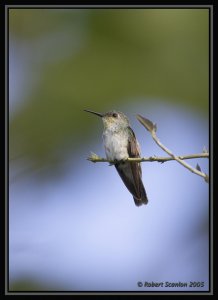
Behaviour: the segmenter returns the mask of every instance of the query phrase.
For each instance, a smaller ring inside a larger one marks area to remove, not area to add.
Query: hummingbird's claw
[[[125,163],[126,161],[126,159],[123,159],[119,160],[119,163]]]
[[[122,164],[126,162],[126,159],[119,159],[121,160],[114,159],[114,163],[113,161],[112,165],[118,164]]]
[[[109,164],[109,166],[112,166],[118,163],[119,161],[116,159],[114,159],[112,163],[111,161]]]
[[[127,160],[126,159],[122,159],[120,160],[114,159],[112,163],[111,161],[109,164],[109,166],[111,166],[118,164],[123,163]]]

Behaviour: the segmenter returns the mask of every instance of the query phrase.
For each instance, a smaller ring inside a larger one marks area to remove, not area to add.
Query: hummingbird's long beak
[[[100,117],[103,117],[103,114],[96,112],[88,110],[83,110],[85,111],[96,115]]]

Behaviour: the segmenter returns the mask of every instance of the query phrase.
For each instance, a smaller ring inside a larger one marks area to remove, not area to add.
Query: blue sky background
[[[49,283],[56,282],[67,289],[86,290],[138,290],[137,281],[178,282],[203,281],[205,285],[201,290],[208,290],[208,186],[201,177],[196,176],[175,162],[159,163],[142,163],[143,179],[149,199],[148,205],[139,208],[135,206],[132,198],[120,179],[114,168],[105,163],[92,164],[85,159],[92,150],[104,157],[99,129],[102,125],[96,117],[97,126],[95,139],[84,147],[74,160],[66,157],[67,164],[64,175],[58,178],[43,182],[40,178],[40,171],[10,185],[10,277],[12,281],[22,276]],[[155,107],[148,107],[149,117],[159,125],[157,133],[162,142],[177,154],[199,153],[208,138],[207,123],[192,113],[187,113],[183,108],[164,107],[160,104]],[[141,145],[143,156],[166,155],[156,145],[147,131],[131,117],[134,128]],[[198,162],[202,169],[207,172],[207,160],[203,159],[188,161],[194,166]],[[127,115],[132,115],[130,108]]]

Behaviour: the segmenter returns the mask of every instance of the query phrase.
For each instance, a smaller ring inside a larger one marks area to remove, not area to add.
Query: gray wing
[[[141,179],[142,173],[140,163],[121,162],[121,163],[114,164],[120,176],[127,188],[133,196],[136,205],[139,206],[143,204],[147,204],[148,201],[146,193]],[[140,151],[139,146],[134,133],[130,127],[129,128],[129,137],[127,149],[128,151],[129,157],[140,157]]]
[[[138,162],[134,163],[130,163],[131,168],[133,176],[134,183],[136,192],[137,199],[141,197],[140,188],[142,173],[141,167],[140,163],[136,163]],[[129,126],[129,130],[130,134],[129,133],[128,147],[127,152],[128,150],[129,157],[140,157],[140,150],[139,145],[137,141],[134,133],[132,129]]]

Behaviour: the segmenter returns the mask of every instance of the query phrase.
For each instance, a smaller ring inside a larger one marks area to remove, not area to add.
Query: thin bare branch
[[[150,132],[153,139],[158,146],[170,156],[168,157],[156,157],[158,156],[147,157],[129,158],[125,159],[125,161],[134,162],[154,162],[154,161],[163,163],[169,161],[175,160],[186,168],[193,173],[202,177],[203,177],[206,182],[209,182],[209,177],[206,173],[202,172],[200,167],[197,163],[196,168],[194,168],[183,160],[189,159],[202,158],[209,158],[209,154],[206,148],[204,147],[202,152],[203,153],[178,156],[174,155],[173,152],[161,143],[156,134],[157,129],[157,125],[145,118],[140,115],[137,115],[137,118],[142,125]],[[91,153],[91,154],[87,159],[95,163],[98,162],[107,162],[111,164],[113,164],[117,163],[117,161],[109,160],[105,158],[100,157],[96,154],[95,153]]]
[[[193,173],[194,173],[202,177],[203,177],[206,182],[209,182],[209,176],[205,173],[199,170],[199,168],[194,168],[182,160],[177,156],[172,153],[172,151],[162,144],[158,138],[156,134],[157,126],[155,125],[149,120],[145,118],[140,115],[137,115],[137,118],[142,125],[151,133],[153,139],[159,147],[169,155],[175,160],[186,168]],[[150,125],[148,129],[148,122],[153,124],[153,126]],[[209,157],[209,154],[208,155]]]
[[[172,157],[164,157],[150,156],[152,157],[147,157],[131,158],[127,158],[126,161],[133,162],[159,162],[163,163],[169,161],[171,161],[176,160]],[[117,162],[100,157],[97,154],[93,153],[86,159],[95,163],[98,162],[107,162],[112,164]],[[179,156],[177,157],[182,160],[200,158],[209,158],[209,154],[207,153],[201,153],[197,154],[195,154]]]

